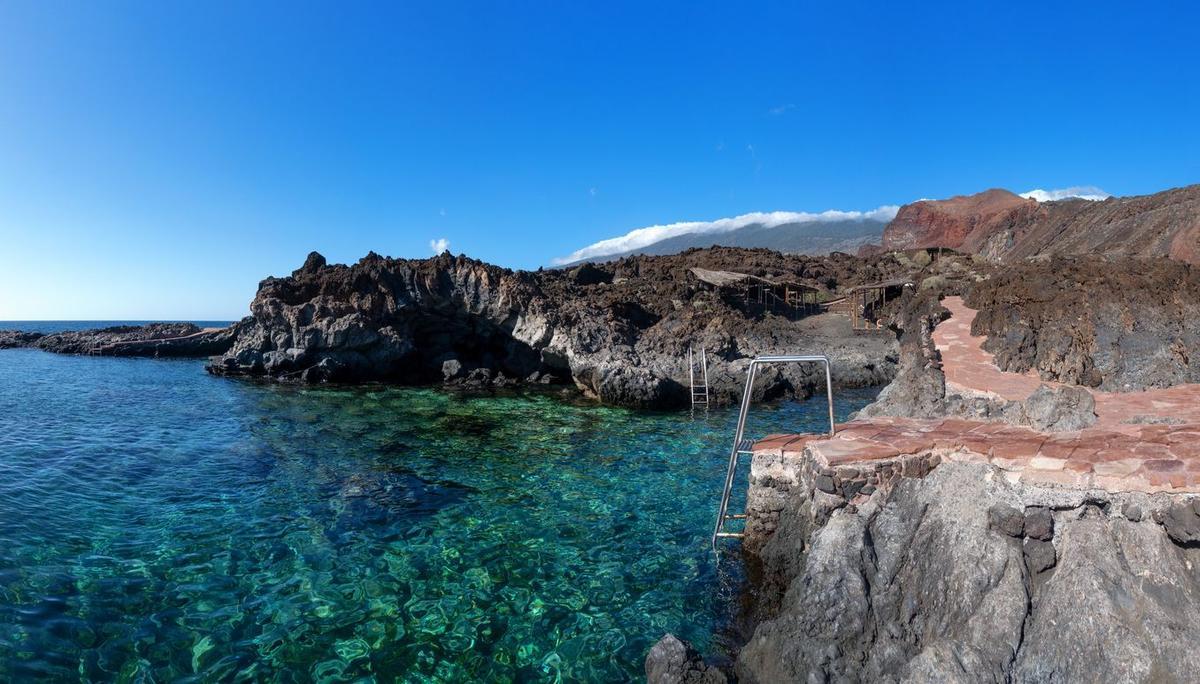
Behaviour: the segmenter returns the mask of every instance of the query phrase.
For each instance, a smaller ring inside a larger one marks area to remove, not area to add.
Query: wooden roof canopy
[[[695,277],[701,281],[719,288],[738,286],[765,285],[770,286],[785,286],[793,288],[816,291],[818,288],[807,285],[785,276],[770,278],[740,272],[704,269],[697,267],[689,269]]]

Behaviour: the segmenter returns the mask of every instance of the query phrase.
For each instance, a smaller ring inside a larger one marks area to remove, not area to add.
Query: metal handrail
[[[830,424],[829,433],[832,437],[836,430],[834,419],[833,400],[830,364],[828,357],[824,355],[780,355],[778,356],[762,356],[754,358],[749,365],[733,444],[730,455],[726,480],[712,539],[713,552],[717,553],[717,539],[723,536],[743,536],[737,533],[723,533],[722,529],[726,520],[729,501],[737,467],[739,454],[745,452],[748,447],[743,444],[745,425],[751,401],[753,385],[759,365],[778,363],[824,363],[827,389],[828,412]]]
[[[694,407],[696,404],[701,403],[707,408],[709,404],[709,382],[707,368],[707,360],[706,349],[702,347],[700,356],[702,376],[702,401],[697,401],[698,393],[695,374],[694,353],[693,349],[690,345],[688,349],[689,383],[691,405]]]
[[[689,388],[694,398],[695,378],[695,373],[693,355],[693,349],[689,345],[688,352],[689,383]]]

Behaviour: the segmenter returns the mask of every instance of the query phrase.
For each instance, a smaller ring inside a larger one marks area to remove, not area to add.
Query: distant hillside
[[[886,251],[938,246],[982,254],[999,261],[1045,255],[1076,255],[1093,254],[1139,256],[1163,256],[1200,265],[1200,184],[1147,195],[1092,201],[1072,199],[1039,203],[1004,190],[993,189],[978,194],[942,200],[924,200],[903,206],[883,233],[882,246]]]
[[[880,241],[886,223],[880,220],[863,218],[837,221],[811,221],[768,226],[758,223],[723,232],[691,233],[667,238],[640,248],[576,261],[571,263],[612,261],[630,255],[671,255],[693,248],[704,248],[718,246],[771,249],[787,254],[812,255],[824,255],[834,252],[855,253],[861,245]]]

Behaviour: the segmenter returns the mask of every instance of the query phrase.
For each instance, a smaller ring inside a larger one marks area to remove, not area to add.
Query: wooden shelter
[[[912,287],[912,281],[904,279],[894,279],[855,287],[851,289],[849,295],[852,329],[858,331],[871,331],[884,329],[882,311],[885,304],[899,298],[906,287]]]
[[[753,316],[770,313],[795,319],[820,311],[820,290],[786,277],[769,278],[740,272],[712,270],[692,267],[691,272],[699,281],[717,292],[727,302],[742,309]]]

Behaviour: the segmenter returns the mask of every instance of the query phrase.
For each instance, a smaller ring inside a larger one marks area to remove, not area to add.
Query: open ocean
[[[158,322],[190,322],[202,328],[213,327],[226,327],[235,321],[106,321],[102,320],[90,321],[30,321],[0,320],[0,330],[14,330],[26,332],[38,332],[46,334],[69,331],[96,329],[118,326],[138,326]]]
[[[543,394],[467,395],[431,389],[278,386],[209,376],[198,361],[69,356],[23,349],[0,351],[0,681],[624,681],[642,680],[644,654],[665,632],[673,632],[711,655],[726,651],[743,575],[734,552],[716,565],[708,545],[737,411],[637,413]],[[822,396],[808,402],[755,406],[750,432],[824,430],[825,402]],[[837,397],[840,418],[871,400],[874,391],[843,391]]]

